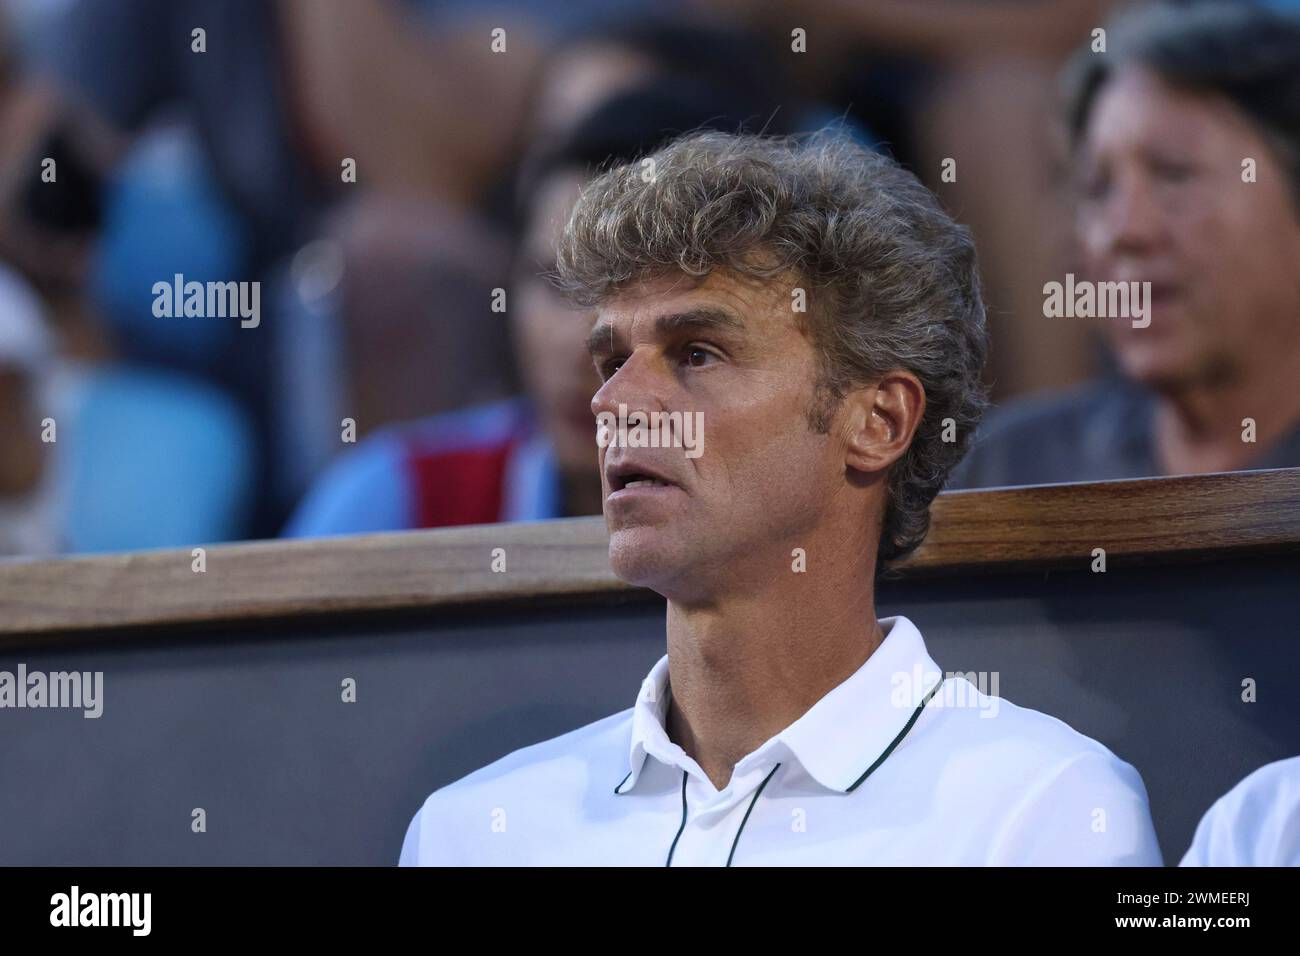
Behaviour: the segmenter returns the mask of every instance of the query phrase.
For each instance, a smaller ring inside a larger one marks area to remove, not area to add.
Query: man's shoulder
[[[364,460],[368,457],[435,457],[459,452],[468,449],[496,446],[512,441],[530,421],[531,410],[528,401],[522,398],[506,398],[498,400],[441,412],[422,418],[390,423],[379,428],[360,442],[352,452],[339,460],[343,462]]]
[[[545,793],[574,789],[585,789],[609,778],[608,788],[611,793],[619,782],[619,770],[627,770],[632,709],[628,708],[555,737],[517,749],[471,773],[434,791],[425,802],[424,807],[444,807],[468,802],[479,804],[487,796],[505,798],[516,795],[528,795],[535,798]]]
[[[997,767],[1003,783],[1024,784],[1033,779],[1057,775],[1071,765],[1080,764],[1101,774],[1117,776],[1128,784],[1142,785],[1136,772],[1103,744],[1077,730],[1061,719],[983,691],[964,676],[949,676],[930,705],[942,714],[937,724],[947,745],[959,755],[958,759],[987,767]]]
[[[1214,803],[1198,824],[1192,844],[1181,861],[1181,866],[1300,866],[1300,757],[1292,757],[1267,764],[1248,775]]]
[[[501,838],[510,833],[549,834],[559,844],[569,837],[566,828],[573,822],[563,808],[583,807],[594,792],[613,792],[628,764],[632,708],[627,709],[560,735],[516,750],[431,793],[415,813],[408,828],[400,856],[401,865],[441,865],[533,862],[528,855],[528,842]]]
[[[426,485],[465,486],[482,491],[484,476],[479,469],[467,472],[463,466],[485,456],[498,467],[511,443],[527,432],[531,421],[530,407],[526,399],[512,398],[440,413],[421,419],[391,424],[377,430],[334,461],[308,491],[282,534],[288,538],[407,529],[413,527],[466,522],[430,520],[421,504],[438,490]],[[484,517],[476,513],[471,516],[481,520],[496,520],[495,513]],[[484,506],[491,512],[493,501]],[[459,497],[451,505],[462,503]]]
[[[1151,818],[1147,793],[1139,772],[1104,746],[1056,717],[982,693],[963,677],[949,677],[944,684],[966,685],[966,705],[938,708],[927,736],[944,751],[934,758],[942,786],[960,802],[962,815],[977,822],[991,840],[986,862],[1001,865],[1160,865],[1161,855]]]
[[[1149,399],[1139,387],[1123,380],[1098,380],[1062,391],[1016,399],[990,413],[980,428],[964,460],[957,466],[947,487],[953,489],[1126,477],[1133,466],[1127,461],[1134,441],[1139,441]]]
[[[437,455],[469,448],[505,443],[515,439],[531,420],[531,406],[526,398],[512,397],[444,412],[421,419],[394,424],[384,429],[385,437],[408,447],[413,454]]]
[[[987,423],[987,431],[992,435],[1047,428],[1062,422],[1086,421],[1100,414],[1104,414],[1133,397],[1133,387],[1125,382],[1101,380],[1093,380],[1068,388],[1031,395],[1011,401],[992,412]]]
[[[1300,808],[1300,756],[1270,762],[1254,771],[1244,778],[1223,798],[1225,803],[1243,806],[1262,804],[1270,807],[1279,805],[1292,809]]]

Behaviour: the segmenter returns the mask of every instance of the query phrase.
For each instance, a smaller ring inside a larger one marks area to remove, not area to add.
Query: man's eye
[[[1191,178],[1193,171],[1192,167],[1185,163],[1163,160],[1152,163],[1152,170],[1158,178],[1166,182],[1176,183],[1183,182]]]
[[[1100,175],[1091,175],[1082,179],[1080,186],[1080,194],[1084,200],[1096,201],[1104,198],[1109,190],[1110,180],[1108,176]]]
[[[693,367],[701,367],[717,357],[710,351],[702,347],[692,346],[686,350],[686,356],[687,364]]]
[[[607,360],[601,364],[599,370],[601,375],[604,380],[608,380],[616,373],[623,363],[623,359],[619,358],[613,358]]]

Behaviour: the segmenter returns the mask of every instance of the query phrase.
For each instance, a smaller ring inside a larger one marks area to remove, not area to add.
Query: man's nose
[[[1134,179],[1118,187],[1106,208],[1104,219],[1105,247],[1108,252],[1119,253],[1146,250],[1157,242],[1164,228],[1164,211],[1157,199],[1150,184],[1140,179]]]
[[[637,349],[626,358],[615,372],[601,386],[593,397],[591,407],[594,415],[599,416],[603,411],[617,416],[621,406],[628,412],[654,410],[662,406],[664,384],[654,358],[649,351]]]

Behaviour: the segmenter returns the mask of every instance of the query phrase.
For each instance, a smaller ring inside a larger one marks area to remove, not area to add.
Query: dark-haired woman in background
[[[1151,283],[1148,327],[1122,319],[1042,318],[1045,322],[1099,322],[1119,366],[1115,377],[1059,396],[1013,404],[992,416],[950,487],[985,487],[1300,466],[1300,212],[1300,19],[1251,5],[1210,3],[1142,8],[1107,28],[1107,53],[1081,52],[1069,75],[1069,123],[1078,184],[1076,233],[1090,281]]]

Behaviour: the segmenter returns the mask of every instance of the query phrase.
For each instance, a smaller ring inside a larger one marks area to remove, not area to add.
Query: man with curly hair
[[[914,551],[927,533],[930,503],[959,459],[984,407],[985,319],[972,240],[910,172],[833,131],[800,140],[698,132],[596,178],[583,192],[560,240],[556,280],[574,303],[596,311],[588,343],[603,384],[593,398],[612,568],[626,582],[655,590],[667,600],[667,653],[651,670],[632,709],[516,752],[432,794],[412,820],[401,855],[402,864],[566,865],[1160,864],[1160,856],[1140,776],[1105,747],[1046,715],[1014,705],[938,668],[911,620],[875,617],[876,570]],[[703,442],[647,441],[643,425],[650,419],[701,422]]]

